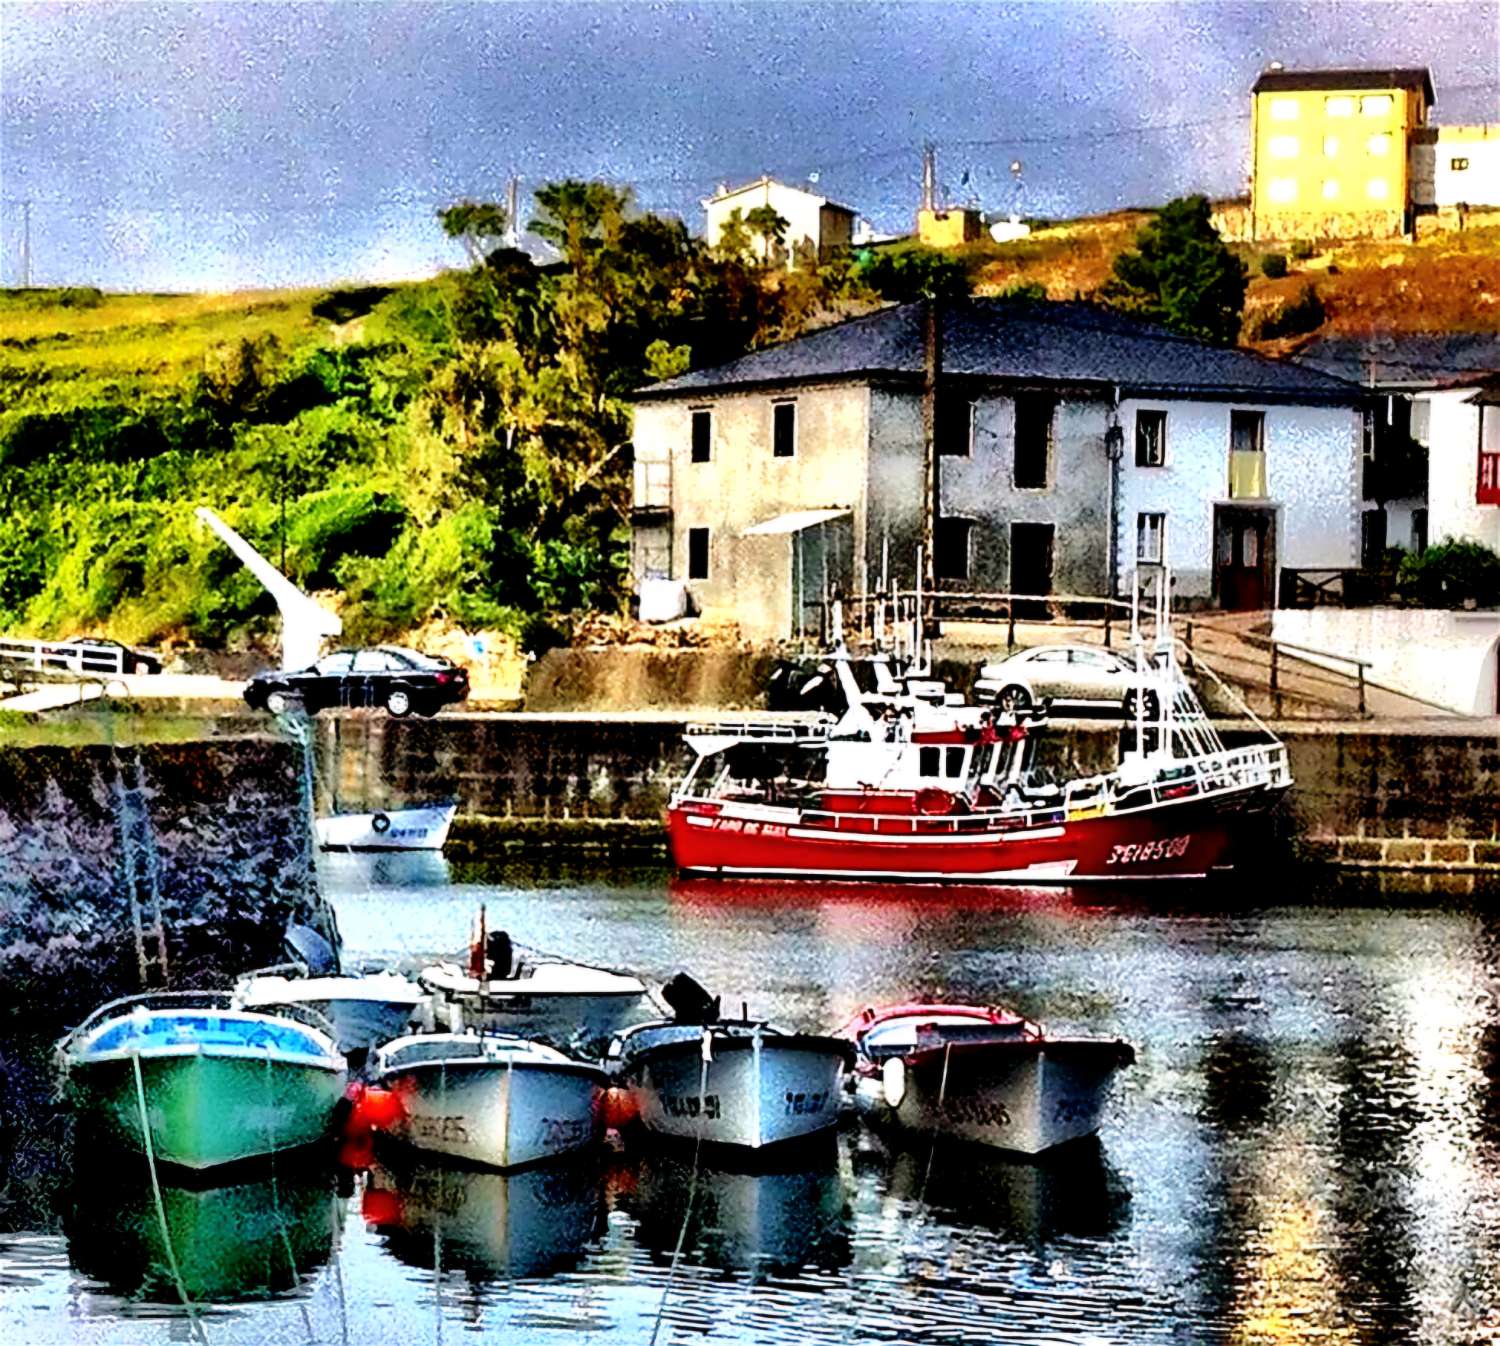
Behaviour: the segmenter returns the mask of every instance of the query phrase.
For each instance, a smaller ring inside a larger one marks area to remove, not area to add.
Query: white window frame
[[[1166,408],[1152,407],[1139,407],[1135,413],[1135,449],[1134,453],[1135,465],[1143,468],[1160,469],[1168,466],[1168,416]],[[1143,415],[1160,418],[1159,435],[1156,446],[1158,456],[1156,460],[1143,462],[1140,456],[1140,440]]]

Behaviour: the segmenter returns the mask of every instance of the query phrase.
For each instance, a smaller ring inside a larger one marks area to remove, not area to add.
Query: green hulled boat
[[[187,992],[134,997],[104,1005],[57,1046],[65,1091],[86,1128],[110,1143],[148,1152],[157,1162],[201,1170],[307,1145],[325,1137],[346,1082],[346,1065],[330,1033],[294,1018],[229,1009],[226,996]]]

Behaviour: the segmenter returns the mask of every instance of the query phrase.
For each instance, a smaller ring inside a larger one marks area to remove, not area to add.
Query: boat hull
[[[644,992],[617,993],[518,994],[452,997],[462,1008],[464,1025],[484,1031],[537,1039],[560,1044],[597,1044],[639,1020],[645,1000]]]
[[[705,1077],[701,1034],[645,1049],[632,1056],[622,1074],[633,1110],[646,1131],[660,1136],[752,1151],[804,1139],[836,1125],[848,1049],[837,1041],[795,1035],[713,1039]]]
[[[587,1148],[602,1140],[604,1073],[581,1063],[539,1063],[524,1061],[454,1060],[425,1062],[396,1068],[383,1075],[380,1082],[400,1096],[402,1113],[385,1129],[391,1137],[416,1148],[500,1171],[514,1169]]]
[[[358,814],[338,814],[316,819],[315,829],[319,846],[323,850],[346,851],[440,851],[445,844],[458,806],[451,805],[389,810]]]
[[[667,819],[673,862],[687,872],[821,878],[1063,883],[1205,877],[1227,857],[1233,823],[1252,803],[1245,795],[1162,804],[1149,809],[1072,819],[1063,817],[1026,827],[1009,827],[1002,815],[932,816],[853,814],[841,816],[839,825],[817,825],[815,816],[791,807],[755,806],[737,811],[732,805],[707,809],[690,801],[669,807]]]
[[[1039,1043],[965,1043],[914,1052],[885,1063],[885,1070],[862,1074],[855,1095],[874,1123],[971,1142],[1022,1155],[1036,1155],[1097,1133],[1115,1071],[1128,1060],[1128,1047],[1111,1041],[1062,1041]]]
[[[311,1144],[326,1137],[334,1109],[344,1092],[346,1073],[330,1063],[290,1062],[266,1056],[220,1056],[192,1047],[163,1053],[141,1052],[139,1060],[153,1152],[158,1162],[199,1171]],[[102,1129],[106,1139],[139,1151],[145,1148],[132,1056],[124,1054],[107,1059],[73,1062],[68,1071],[67,1092],[86,1123]]]

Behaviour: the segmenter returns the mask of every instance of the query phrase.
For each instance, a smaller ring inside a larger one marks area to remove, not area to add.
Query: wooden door
[[[1216,589],[1220,606],[1226,610],[1239,611],[1262,610],[1270,606],[1271,584],[1271,553],[1273,538],[1273,519],[1268,512],[1221,508],[1216,515]]]

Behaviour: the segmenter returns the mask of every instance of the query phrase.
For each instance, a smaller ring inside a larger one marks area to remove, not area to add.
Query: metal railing
[[[93,644],[86,642],[71,643],[0,638],[0,664],[37,671],[56,671],[60,672],[122,674],[128,671],[125,666],[128,652],[118,646]]]

